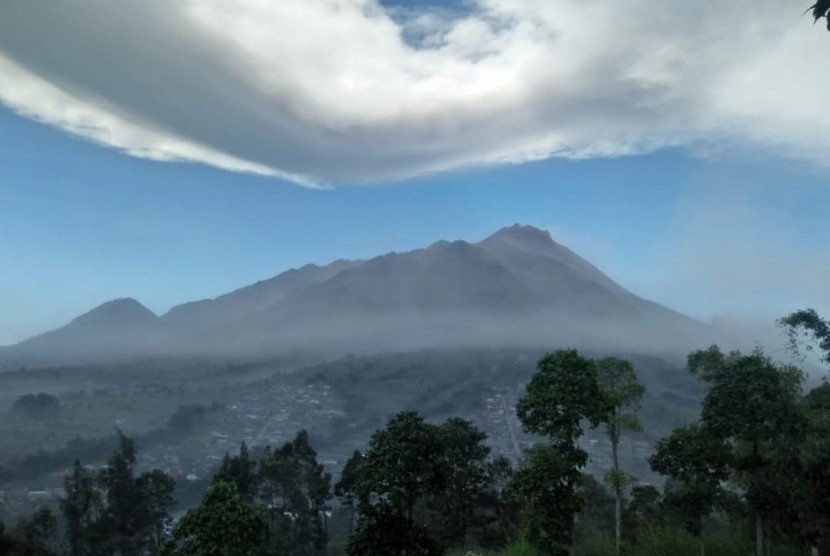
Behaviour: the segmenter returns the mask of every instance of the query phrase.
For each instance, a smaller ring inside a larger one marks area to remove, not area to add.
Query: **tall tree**
[[[580,356],[576,350],[560,350],[541,357],[524,396],[518,401],[517,414],[525,431],[546,436],[549,443],[549,447],[536,447],[526,454],[524,464],[516,475],[517,489],[530,495],[535,508],[540,508],[532,515],[545,516],[544,520],[533,520],[530,536],[542,549],[551,553],[563,553],[572,540],[574,517],[582,505],[578,492],[582,477],[579,471],[587,461],[587,453],[576,443],[583,433],[582,424],[586,420],[594,428],[607,419],[611,411],[611,406],[599,384],[595,361]]]
[[[253,501],[256,495],[257,489],[257,483],[256,462],[251,459],[248,447],[244,441],[240,444],[239,453],[233,456],[226,454],[224,458],[221,466],[213,478],[213,483],[233,481],[236,484],[239,494],[249,502]]]
[[[796,524],[800,538],[814,547],[814,553],[830,554],[830,384],[825,383],[810,391],[804,398],[803,405],[807,421],[807,430],[801,453],[801,468],[795,475],[801,478],[796,496],[797,519]]]
[[[724,355],[716,345],[706,350],[693,352],[688,357],[688,368],[706,383],[706,392],[701,413],[701,423],[708,433],[733,444],[732,479],[744,489],[745,497],[755,514],[756,528],[756,551],[758,556],[763,556],[765,518],[785,504],[786,493],[776,469],[792,464],[792,452],[804,432],[805,420],[799,405],[800,390],[803,379],[802,373],[794,367],[777,365],[759,349],[747,354],[736,351]]]
[[[110,550],[123,556],[138,555],[140,551],[139,540],[139,518],[137,509],[142,503],[140,491],[137,487],[134,474],[136,455],[134,441],[118,430],[119,446],[107,461],[107,465],[101,472],[98,479],[99,484],[104,493],[105,504],[100,519],[101,534],[108,542]]]
[[[539,443],[526,451],[520,466],[514,477],[513,488],[522,495],[524,501],[523,522],[524,535],[544,554],[559,556],[569,554],[573,536],[574,518],[582,508],[583,500],[580,494],[582,475],[573,460],[573,456],[553,446]]]
[[[316,453],[310,444],[307,431],[300,431],[294,439],[273,452],[268,451],[261,463],[258,481],[260,496],[269,508],[273,527],[278,542],[284,543],[283,550],[298,556],[324,554],[327,541],[327,504],[331,497],[331,477],[318,462]]]
[[[487,435],[469,421],[454,417],[437,426],[438,439],[442,446],[441,471],[443,488],[433,494],[433,505],[437,507],[442,530],[441,539],[447,546],[460,547],[465,546],[470,528],[480,524],[475,512],[486,490],[490,480],[488,461],[490,450],[484,443]]]
[[[339,480],[334,486],[334,495],[340,499],[341,504],[349,508],[349,533],[353,533],[355,521],[355,505],[359,489],[360,479],[360,468],[363,458],[361,451],[355,450],[352,455],[345,464]]]
[[[690,529],[700,540],[700,555],[705,555],[705,539],[703,535],[703,519],[722,502],[725,493],[722,485],[729,477],[729,473],[732,462],[732,449],[725,439],[708,431],[698,424],[693,424],[681,428],[675,429],[669,437],[658,442],[654,453],[649,459],[649,463],[653,470],[676,481],[677,486],[666,494],[666,503],[680,511],[681,514],[689,517]]]
[[[173,495],[175,487],[175,480],[159,469],[141,474],[136,481],[140,501],[135,510],[138,514],[139,534],[145,547],[153,554],[157,553],[163,545],[165,538],[165,533],[170,527],[173,521],[168,511],[176,504]]]
[[[18,536],[31,546],[44,552],[55,552],[57,547],[58,535],[58,525],[56,516],[48,506],[42,506],[30,516],[21,520],[17,525],[15,529]]]
[[[611,487],[615,497],[615,555],[620,556],[622,531],[622,504],[623,490],[630,481],[630,476],[621,470],[619,459],[619,442],[624,431],[639,431],[641,427],[635,413],[646,387],[639,383],[633,364],[626,360],[614,357],[607,357],[596,361],[598,379],[600,386],[611,409],[606,421],[606,428],[612,451],[612,470],[606,474],[605,480]]]
[[[88,554],[93,536],[93,524],[97,518],[96,514],[100,504],[99,495],[94,486],[94,478],[90,472],[81,465],[80,461],[76,460],[70,473],[65,476],[63,481],[65,496],[59,500],[59,505],[66,524],[66,538],[70,556],[81,556]]]
[[[87,554],[117,554],[127,556],[157,552],[163,540],[164,532],[171,520],[168,510],[175,504],[172,495],[176,483],[162,471],[156,470],[135,477],[136,452],[133,440],[119,432],[119,446],[107,460],[107,464],[95,478],[77,460],[72,470],[64,479],[65,497],[59,503],[66,522],[66,534],[71,556]]]
[[[359,501],[358,505],[359,519],[357,528],[349,541],[348,552],[351,556],[439,554],[441,549],[428,535],[422,516],[416,516],[416,511],[422,514],[426,511],[426,501],[431,493],[442,488],[444,478],[441,473],[442,445],[436,426],[425,422],[422,416],[413,411],[404,411],[394,416],[385,427],[374,432],[360,467]]]

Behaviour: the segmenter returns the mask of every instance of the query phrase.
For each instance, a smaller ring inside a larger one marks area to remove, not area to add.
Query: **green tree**
[[[649,459],[649,464],[653,470],[676,481],[676,487],[666,493],[666,504],[676,509],[683,515],[688,517],[690,532],[699,537],[701,556],[705,553],[705,539],[703,535],[703,519],[724,500],[723,483],[728,479],[732,462],[732,448],[722,437],[712,434],[698,423],[675,429],[669,437],[658,442],[654,453]]]
[[[50,508],[43,506],[37,510],[30,516],[21,520],[16,527],[16,534],[27,543],[31,546],[45,552],[52,552],[56,551],[58,538],[57,518]]]
[[[107,550],[125,556],[138,555],[148,550],[156,550],[161,540],[162,532],[169,519],[168,509],[174,504],[172,494],[175,484],[173,480],[162,472],[157,470],[135,477],[136,452],[134,441],[119,431],[119,446],[108,459],[107,464],[98,477],[98,483],[103,493],[104,503],[97,524],[100,536]]]
[[[162,471],[156,470],[135,477],[136,452],[133,440],[118,431],[119,446],[107,460],[107,464],[95,478],[76,460],[73,469],[64,479],[65,496],[60,502],[61,511],[66,521],[66,536],[70,554],[74,556],[89,554],[116,554],[126,556],[157,552],[163,540],[164,532],[170,522],[169,509],[175,504],[172,495],[176,483]]]
[[[436,426],[426,423],[420,415],[413,411],[404,411],[393,417],[384,428],[374,432],[360,467],[358,507],[359,518],[357,528],[349,540],[348,553],[352,556],[388,556],[418,554],[440,554],[440,548],[429,536],[424,525],[427,500],[430,494],[442,488],[444,478],[441,472],[441,465],[443,446]],[[416,519],[416,510],[420,513],[420,519]]]
[[[478,497],[474,515],[478,516],[476,539],[478,544],[486,548],[503,548],[510,540],[514,538],[518,530],[521,509],[519,498],[511,488],[515,471],[510,460],[504,456],[499,456],[488,460],[487,465],[487,485],[485,489]]]
[[[660,491],[654,486],[650,484],[640,484],[632,486],[630,496],[630,500],[626,506],[623,518],[629,538],[633,536],[631,533],[648,523],[657,524],[664,520],[661,515],[661,509],[662,497]]]
[[[811,12],[814,18],[814,22],[816,22],[823,17],[827,18],[828,11],[830,11],[830,0],[818,0],[817,2],[808,8],[804,13]],[[829,17],[827,25],[829,32],[830,30],[830,19]]]
[[[134,441],[118,431],[119,445],[107,461],[107,465],[101,472],[98,478],[99,485],[104,493],[104,506],[99,521],[100,531],[110,551],[125,556],[138,555],[141,549],[139,539],[140,522],[138,509],[142,503],[140,491],[137,487],[134,475],[136,456]]]
[[[743,489],[746,500],[755,513],[756,529],[756,553],[763,556],[765,521],[772,514],[781,510],[788,502],[790,488],[783,479],[791,478],[785,470],[798,463],[796,455],[806,424],[799,402],[803,374],[794,367],[777,365],[759,349],[747,354],[735,351],[725,356],[716,345],[706,350],[691,353],[688,358],[688,368],[706,383],[706,392],[701,413],[701,424],[708,433],[733,445],[732,480]]]
[[[526,389],[526,393],[518,402],[517,415],[525,431],[545,436],[553,447],[557,448],[581,466],[587,462],[587,453],[577,446],[577,439],[583,435],[582,423],[584,419],[594,428],[607,419],[610,408],[598,381],[596,364],[591,360],[580,356],[576,350],[559,350],[542,357],[537,364],[537,369]]]
[[[791,349],[796,353],[802,340],[806,342],[808,352],[818,347],[822,361],[830,365],[830,322],[821,318],[815,310],[810,309],[796,311],[779,320],[779,324],[784,327],[789,336]],[[830,7],[830,0],[827,0],[827,5],[823,9],[825,14]]]
[[[258,477],[256,471],[256,462],[251,459],[248,447],[243,440],[240,446],[238,455],[232,456],[226,453],[221,466],[213,478],[213,483],[233,481],[237,486],[238,491],[243,498],[250,502],[254,501],[257,491],[257,483]]]
[[[88,554],[92,543],[93,535],[93,528],[100,505],[100,497],[94,486],[94,478],[90,472],[83,467],[79,461],[75,460],[72,470],[63,480],[65,496],[59,500],[59,505],[66,524],[66,538],[70,556],[82,556]]]
[[[537,444],[525,452],[522,462],[514,477],[513,488],[521,495],[524,502],[522,517],[522,527],[525,537],[544,554],[559,555],[567,555],[572,542],[574,523],[574,518],[582,507],[583,500],[580,494],[582,475],[570,456],[557,448],[546,444]]]
[[[334,486],[334,495],[340,499],[342,505],[349,508],[349,533],[353,533],[355,521],[355,505],[358,493],[360,480],[360,468],[363,458],[361,451],[355,450],[352,455],[345,464],[339,480]]]
[[[645,390],[644,386],[639,383],[632,363],[626,360],[614,357],[607,357],[596,361],[598,381],[611,410],[606,420],[606,428],[612,450],[612,468],[606,475],[605,480],[611,487],[615,497],[615,555],[620,556],[622,531],[622,505],[623,489],[631,482],[631,477],[621,470],[619,460],[619,444],[622,433],[626,431],[639,431],[641,426],[634,412],[638,407]]]
[[[442,542],[448,546],[459,547],[465,546],[470,528],[483,525],[476,512],[490,483],[490,468],[488,464],[489,449],[485,444],[486,434],[476,427],[469,421],[454,417],[437,426],[438,441],[441,445],[440,473],[441,479],[440,489],[433,493],[432,504],[438,511]]]
[[[605,535],[614,528],[614,499],[604,484],[588,473],[583,473],[579,490],[579,494],[582,499],[581,509],[576,524],[574,538],[576,543]]]
[[[582,477],[579,471],[587,461],[587,453],[576,443],[583,433],[582,424],[584,420],[594,428],[607,419],[611,411],[611,406],[600,386],[595,362],[580,356],[576,350],[560,350],[541,357],[524,396],[518,401],[517,414],[525,431],[548,437],[549,447],[538,446],[526,453],[525,460],[516,476],[516,488],[528,496],[532,506],[529,538],[542,549],[551,553],[561,553],[571,544],[574,518],[582,505],[578,492]]]
[[[830,384],[826,383],[813,389],[804,397],[803,405],[807,421],[807,430],[801,453],[801,470],[794,474],[801,478],[800,487],[795,494],[797,513],[797,526],[799,537],[824,555],[830,553]]]
[[[245,501],[237,491],[235,482],[219,482],[209,488],[199,506],[188,511],[176,526],[173,533],[173,540],[165,547],[165,554],[172,556],[249,556],[263,553],[268,539],[268,520],[263,509]]]
[[[260,497],[269,508],[275,539],[284,552],[299,556],[323,554],[327,543],[327,504],[331,497],[331,477],[317,461],[317,454],[311,446],[306,431],[300,431],[294,439],[273,452],[269,450],[261,463],[258,477]]]
[[[164,543],[165,533],[169,528],[173,521],[168,511],[176,504],[172,495],[175,488],[175,480],[159,469],[141,474],[136,482],[140,498],[140,502],[135,510],[138,514],[138,521],[142,537],[151,553],[156,554]]]

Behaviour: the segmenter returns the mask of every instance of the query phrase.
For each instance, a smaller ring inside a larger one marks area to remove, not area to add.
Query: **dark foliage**
[[[45,393],[36,394],[27,394],[20,397],[14,401],[12,408],[12,414],[19,415],[32,419],[45,420],[55,419],[60,414],[60,405],[59,401],[55,396]]]

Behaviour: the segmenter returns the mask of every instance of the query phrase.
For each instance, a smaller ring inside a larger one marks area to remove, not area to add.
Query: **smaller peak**
[[[129,321],[152,320],[158,317],[155,314],[135,299],[127,297],[111,300],[104,303],[77,318],[72,322],[86,322]]]
[[[484,240],[485,242],[493,240],[505,240],[517,242],[532,242],[538,244],[555,244],[549,232],[529,225],[515,224],[511,226],[502,228]]]
[[[130,297],[123,298],[118,298],[103,303],[94,309],[92,311],[103,310],[129,310],[136,309],[149,311],[148,309],[135,299]]]
[[[440,240],[429,246],[426,251],[430,252],[458,254],[465,253],[474,250],[474,245],[463,240],[456,240],[450,241],[444,240]]]

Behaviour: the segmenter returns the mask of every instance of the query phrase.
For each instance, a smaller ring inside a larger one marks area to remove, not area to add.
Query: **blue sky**
[[[88,23],[81,8],[56,31],[33,42],[25,33],[4,32],[6,24],[25,30],[40,8],[15,6],[0,23],[0,345],[62,324],[110,298],[133,296],[159,314],[175,304],[212,297],[306,263],[366,257],[428,245],[437,239],[479,240],[501,227],[518,222],[549,229],[555,239],[571,248],[636,293],[706,320],[714,315],[768,320],[805,305],[830,311],[830,172],[823,157],[827,122],[801,113],[812,106],[811,89],[824,83],[786,81],[782,89],[754,98],[752,59],[741,66],[748,90],[717,79],[722,94],[712,99],[703,88],[678,101],[680,95],[652,88],[656,78],[684,87],[701,67],[656,71],[649,44],[633,44],[639,23],[631,16],[631,34],[607,37],[641,56],[643,67],[655,72],[621,92],[599,96],[584,91],[607,90],[597,69],[609,54],[604,51],[573,61],[568,77],[585,85],[575,96],[560,85],[558,74],[525,89],[500,89],[506,71],[524,60],[534,60],[536,41],[491,19],[530,18],[516,7],[533,2],[493,3],[487,12],[475,2],[469,4],[471,21],[442,23],[427,9],[387,19],[377,4],[376,12],[356,11],[352,21],[328,12],[326,0],[306,3],[314,13],[275,14],[274,25],[288,17],[312,17],[335,35],[364,32],[376,42],[391,41],[388,58],[377,61],[407,72],[373,75],[379,68],[347,67],[351,59],[339,44],[323,45],[323,60],[330,51],[346,60],[337,82],[326,83],[309,60],[279,69],[293,78],[283,97],[259,95],[270,82],[271,62],[260,62],[253,51],[236,49],[209,25],[216,19],[256,31],[256,22],[269,15],[241,10],[246,3],[207,3],[192,17],[213,34],[211,43],[179,44],[190,69],[195,54],[207,50],[249,57],[248,90],[232,103],[222,86],[193,73],[193,82],[216,96],[187,97],[189,84],[141,73],[149,71],[136,52],[145,42],[108,54],[124,73],[118,78],[153,84],[158,89],[127,94],[98,73],[95,64],[76,67],[61,51],[77,54],[108,39],[75,44],[89,34],[75,32]],[[799,86],[808,106],[784,104],[770,117],[769,104]],[[797,59],[789,49],[764,52],[758,68],[781,59],[781,72]],[[575,1],[559,0],[548,5],[576,15],[566,32],[590,15],[575,11]],[[436,43],[415,48],[393,41],[415,31]],[[137,27],[154,23],[150,7],[128,14]],[[797,47],[810,26],[781,30]],[[720,55],[701,59],[713,70],[732,63]],[[680,47],[701,37],[654,37]],[[765,13],[772,30],[781,16],[771,1]],[[176,54],[160,62],[159,72],[176,70]],[[563,53],[556,41],[544,53],[554,61]],[[100,3],[116,30],[121,15]],[[739,37],[737,46],[749,49],[755,37]],[[336,100],[325,95],[330,88],[346,87]],[[184,94],[192,103],[172,103],[165,99]],[[234,13],[213,13],[231,4]],[[466,74],[452,88],[447,80]],[[543,20],[527,20],[545,31]]]

